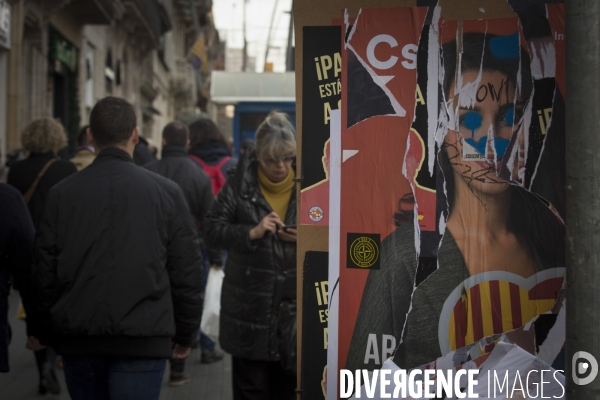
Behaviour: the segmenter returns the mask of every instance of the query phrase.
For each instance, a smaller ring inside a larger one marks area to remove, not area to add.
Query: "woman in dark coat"
[[[295,155],[294,129],[284,114],[272,112],[256,131],[257,147],[242,159],[221,190],[207,218],[206,237],[209,245],[223,247],[229,251],[222,291],[220,326],[220,341],[222,348],[233,355],[232,368],[234,399],[294,399],[295,376],[290,367],[295,356],[295,346],[285,346],[291,336],[295,336],[295,330],[283,330],[286,334],[280,334],[283,327],[280,322],[287,317],[295,317],[296,281],[296,209],[293,162]]]
[[[40,219],[48,192],[54,185],[77,171],[75,165],[66,160],[60,160],[57,156],[57,152],[66,145],[66,136],[63,126],[53,118],[45,117],[33,121],[26,126],[21,136],[22,146],[30,155],[25,159],[17,162],[10,168],[7,183],[19,190],[24,196],[31,187],[38,175],[47,164],[52,161],[32,195],[28,205],[34,225],[37,230]]]
[[[38,181],[27,203],[35,229],[39,227],[40,220],[49,191],[56,184],[65,178],[77,172],[75,165],[68,161],[59,159],[56,154],[66,143],[66,136],[63,126],[54,119],[46,117],[31,121],[25,128],[21,136],[22,146],[29,154],[26,159],[15,163],[10,169],[7,182],[18,190],[25,196],[32,188],[37,178],[43,170],[43,175]],[[56,356],[53,350],[47,348],[35,352],[36,360],[40,377],[39,390],[40,394],[44,394],[48,391],[57,395],[61,390],[54,371],[54,364]]]

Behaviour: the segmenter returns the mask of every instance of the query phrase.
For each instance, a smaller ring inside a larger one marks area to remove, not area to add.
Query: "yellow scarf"
[[[280,219],[284,222],[294,185],[293,179],[294,177],[294,173],[291,167],[288,174],[282,181],[276,183],[269,180],[260,167],[258,169],[258,178],[261,192],[273,210],[279,215]]]

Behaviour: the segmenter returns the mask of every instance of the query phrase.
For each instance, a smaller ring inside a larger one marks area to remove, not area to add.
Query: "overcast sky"
[[[271,36],[268,62],[274,62],[274,71],[279,72],[285,71],[285,55],[287,44],[290,12],[293,0],[247,0],[246,7],[246,35],[248,43],[248,55],[256,57],[256,67],[258,72],[263,71],[264,59],[270,23],[274,7],[277,3]],[[215,24],[219,31],[221,40],[226,41],[229,48],[243,48],[243,0],[213,0],[213,12]]]

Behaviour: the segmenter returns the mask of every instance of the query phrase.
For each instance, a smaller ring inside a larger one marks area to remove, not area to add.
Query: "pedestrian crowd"
[[[161,158],[155,158],[155,146],[140,134],[133,105],[118,97],[105,97],[92,108],[88,125],[81,129],[76,139],[76,150],[69,160],[59,157],[67,142],[64,127],[51,117],[30,121],[21,134],[22,150],[9,160],[10,168],[0,170],[7,183],[0,183],[0,372],[10,373],[8,351],[12,332],[8,322],[8,299],[11,287],[19,291],[22,303],[18,314],[26,323],[28,349],[33,351],[39,375],[39,394],[61,392],[56,368],[63,368],[68,392],[72,399],[158,399],[169,360],[169,386],[181,386],[192,380],[184,368],[192,348],[200,348],[200,363],[219,362],[227,351],[232,357],[233,399],[294,399],[296,383],[296,257],[295,129],[285,114],[272,111],[257,128],[255,143],[245,142],[239,160],[233,156],[228,140],[210,119],[201,118],[188,125],[173,121],[163,128]],[[210,271],[224,271],[220,302],[219,343],[200,330],[205,288]]]

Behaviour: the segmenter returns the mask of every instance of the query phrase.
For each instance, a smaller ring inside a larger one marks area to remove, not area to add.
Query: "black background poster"
[[[326,177],[322,162],[324,147],[330,135],[330,112],[339,108],[341,84],[341,26],[308,26],[303,28],[303,55],[302,136],[302,189],[309,187],[327,178]]]
[[[327,361],[328,276],[328,252],[311,252],[305,254],[303,281],[302,342],[301,393],[303,399],[316,400],[325,398],[324,385],[324,374]]]

